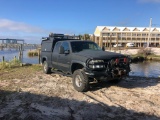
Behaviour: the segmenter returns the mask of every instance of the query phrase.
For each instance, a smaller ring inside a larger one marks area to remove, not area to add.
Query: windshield
[[[73,41],[75,42],[71,42],[72,52],[79,52],[85,50],[102,50],[97,44],[93,42],[81,41]]]

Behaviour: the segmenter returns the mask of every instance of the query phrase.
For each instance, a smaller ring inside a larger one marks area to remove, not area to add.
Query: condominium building
[[[115,44],[122,44],[124,46],[128,43],[136,43],[134,44],[138,47],[143,47],[144,44],[149,44],[151,46],[159,46],[160,44],[160,28],[156,28],[138,27],[123,27],[105,26],[97,26],[93,35],[93,41],[100,45],[101,47],[104,46],[108,47],[109,46],[113,46]]]

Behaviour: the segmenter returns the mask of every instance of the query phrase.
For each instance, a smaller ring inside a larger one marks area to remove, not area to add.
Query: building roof
[[[149,27],[124,27],[110,26],[97,26],[94,33],[95,36],[100,36],[100,33],[103,32],[118,32],[116,31],[121,32],[149,32]],[[152,27],[151,30],[151,32],[159,32],[160,34],[160,28]]]

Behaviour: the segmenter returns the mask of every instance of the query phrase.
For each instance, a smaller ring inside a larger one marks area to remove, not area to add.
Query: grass
[[[31,57],[39,56],[40,53],[39,50],[32,50],[28,52],[28,56]]]
[[[0,70],[2,70],[8,68],[18,67],[22,65],[21,64],[20,60],[19,60],[16,58],[12,59],[14,60],[8,61],[10,62],[4,61],[0,62]]]
[[[133,58],[140,57],[145,59],[148,60],[152,60],[159,61],[160,59],[160,55],[155,55],[153,51],[151,50],[153,49],[149,49],[141,48],[143,49],[138,49],[140,50],[136,53],[138,54],[132,55],[130,56]]]
[[[22,79],[30,77],[32,77],[32,75],[33,75],[38,71],[42,71],[42,66],[40,64],[36,64],[34,65],[26,66],[20,67],[22,66],[9,68],[1,69],[0,72],[0,77],[1,75],[0,80],[7,80],[18,79]]]

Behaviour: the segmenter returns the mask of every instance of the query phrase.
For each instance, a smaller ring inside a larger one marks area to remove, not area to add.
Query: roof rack
[[[50,32],[49,37],[42,37],[42,40],[49,40],[50,38],[57,39],[62,39],[60,40],[65,39],[75,39],[80,40],[80,36],[71,35],[59,34],[55,33],[51,33]]]

